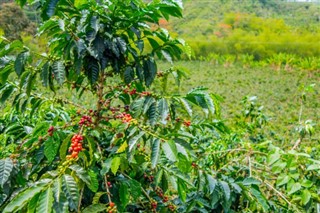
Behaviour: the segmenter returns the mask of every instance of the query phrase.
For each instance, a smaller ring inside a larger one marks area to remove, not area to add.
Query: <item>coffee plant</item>
[[[220,120],[219,107],[220,98],[201,87],[194,88],[186,94],[175,95],[154,89],[153,83],[156,78],[168,87],[170,74],[179,85],[183,72],[173,64],[175,60],[190,57],[190,48],[183,40],[171,37],[168,31],[160,27],[159,21],[182,16],[182,2],[178,0],[156,0],[152,1],[134,0],[68,1],[44,0],[27,2],[38,5],[43,21],[37,33],[48,40],[47,52],[43,53],[33,52],[20,41],[10,42],[3,37],[0,44],[0,100],[3,104],[0,122],[0,211],[5,213],[18,212],[85,212],[227,212],[250,211],[314,211],[319,202],[318,188],[320,162],[314,159],[317,152],[302,154],[294,150],[287,152],[264,140],[265,134],[261,129],[268,119],[251,103],[250,108],[239,117],[236,130],[227,126]],[[173,65],[167,70],[159,71],[156,60],[166,60]],[[27,1],[18,1],[23,8]],[[303,184],[298,182],[304,177]]]

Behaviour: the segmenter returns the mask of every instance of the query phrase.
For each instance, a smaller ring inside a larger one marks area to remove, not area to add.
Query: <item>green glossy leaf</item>
[[[306,179],[304,179],[301,184],[303,187],[308,188],[312,187],[314,183],[313,181]]]
[[[209,187],[208,188],[211,195],[214,191],[217,185],[217,180],[212,177],[211,175],[207,174],[206,175],[207,183]]]
[[[9,158],[4,159],[0,160],[0,184],[2,188],[3,186],[8,180],[13,169],[13,163],[11,159]]]
[[[143,108],[143,113],[146,114],[151,106],[155,101],[155,99],[153,97],[149,96],[148,95],[145,99],[145,101],[143,105],[144,105]]]
[[[49,77],[52,77],[50,76],[49,75],[49,71],[50,65],[49,67],[49,62],[46,62],[43,66],[41,70],[41,74],[40,75],[43,86],[47,87],[48,85]]]
[[[70,142],[73,135],[71,134],[64,139],[63,140],[59,150],[59,156],[62,161],[64,161],[66,157],[68,151],[69,145],[70,147]]]
[[[54,201],[52,188],[50,187],[41,193],[39,198],[36,210],[36,212],[47,213],[51,213],[52,211],[53,201]]]
[[[0,101],[2,103],[4,103],[10,96],[15,90],[13,86],[11,85],[9,85],[5,87],[2,94]]]
[[[116,42],[119,49],[122,54],[126,54],[125,53],[127,49],[127,44],[125,40],[119,37],[117,39],[116,37]]]
[[[269,206],[267,202],[267,200],[260,191],[260,190],[255,188],[251,188],[250,191],[253,196],[256,197],[257,200],[259,204],[263,207],[264,211],[268,212],[267,211],[269,210]]]
[[[36,209],[39,198],[39,197],[41,193],[39,193],[33,197],[28,203],[28,208],[27,213],[36,213]]]
[[[145,60],[143,64],[144,75],[145,81],[146,86],[149,87],[152,83],[154,79],[156,76],[157,70],[157,66],[155,60],[152,58],[148,58],[150,59]]]
[[[104,38],[99,35],[97,35],[95,39],[93,41],[91,46],[90,46],[89,50],[92,50],[90,51],[89,51],[91,55],[92,56],[98,60],[101,60],[103,57],[103,52],[105,51]]]
[[[177,160],[176,155],[177,157],[177,151],[175,145],[173,141],[166,141],[168,142],[161,143],[161,144],[163,151],[165,154],[168,160],[169,159],[171,161],[175,161]]]
[[[67,199],[65,195],[62,193],[59,200],[55,202],[54,202],[53,206],[54,212],[68,213],[70,212],[69,208],[69,204]]]
[[[100,198],[104,195],[108,193],[106,192],[99,192],[95,193],[95,194],[92,200],[93,205],[94,204],[99,204],[100,202]]]
[[[11,74],[13,70],[13,66],[12,64],[8,64],[10,65],[6,65],[3,69],[0,69],[0,82],[1,84],[5,84],[5,83],[7,80],[10,74]]]
[[[142,97],[138,99],[133,102],[130,106],[130,111],[131,111],[133,116],[136,117],[140,116],[142,112],[145,101],[145,97]]]
[[[140,131],[139,134],[133,137],[129,140],[129,152],[131,152],[139,140],[145,133],[146,132]]]
[[[320,169],[320,164],[313,164],[307,167],[307,171],[318,170]]]
[[[60,197],[62,193],[62,180],[61,178],[57,178],[54,182],[52,186],[53,194],[54,197],[56,201],[59,201],[60,199]]]
[[[168,62],[172,64],[173,63],[172,58],[169,52],[164,50],[161,50],[161,52],[163,56]]]
[[[26,92],[27,96],[30,96],[32,88],[33,88],[36,78],[36,74],[34,73],[35,74],[31,74],[29,75],[26,87]]]
[[[120,186],[120,190],[119,191],[121,204],[123,207],[124,208],[126,207],[129,202],[130,196],[128,189],[128,187],[126,183],[122,183]]]
[[[138,77],[140,82],[142,83],[144,80],[144,72],[143,68],[140,63],[137,63],[135,68],[136,70],[136,74]]]
[[[302,200],[303,205],[307,205],[307,204],[310,200],[311,199],[311,195],[310,191],[306,190],[303,190],[302,193],[301,198],[301,202]]]
[[[65,79],[65,69],[64,65],[62,61],[54,61],[52,65],[52,71],[54,75],[54,77],[58,83],[59,85],[60,83],[60,85],[64,83]]]
[[[133,81],[134,77],[134,69],[133,71],[132,67],[128,66],[130,67],[126,67],[124,71],[123,78],[124,76],[124,82],[127,84],[129,84]]]
[[[46,3],[42,11],[42,14],[41,15],[44,20],[47,20],[48,19],[55,14],[56,7],[59,1],[60,0],[48,0],[44,3]]]
[[[187,195],[187,187],[183,180],[182,181],[179,177],[177,182],[178,186],[178,192],[180,199],[184,202],[186,201]]]
[[[45,141],[44,152],[44,153],[46,157],[47,158],[49,163],[51,163],[55,158],[58,153],[59,148],[60,144],[60,142],[55,140],[51,137],[50,137]]]
[[[133,197],[133,199],[137,200],[141,195],[142,194],[141,185],[139,182],[133,179],[131,179],[127,182],[129,183],[131,196]]]
[[[300,190],[301,188],[301,184],[299,183],[294,183],[289,189],[289,190],[288,194],[292,194]]]
[[[91,191],[96,192],[97,192],[97,191],[99,187],[99,183],[97,175],[94,171],[90,170],[89,169],[88,173],[90,177],[90,185],[88,185],[88,187]]]
[[[178,166],[177,164],[178,168],[182,171],[181,172],[187,173],[191,171],[192,167],[191,168],[191,163],[188,159],[184,154],[178,153],[178,157],[179,161],[178,162]]]
[[[185,110],[191,118],[192,115],[192,109],[190,105],[186,99],[182,98],[179,99],[179,100],[184,110]]]
[[[92,184],[91,183],[91,179],[89,175],[85,169],[80,166],[76,164],[74,164],[69,167],[69,168],[75,172],[77,176],[78,177],[84,182],[88,185]]]
[[[154,39],[149,37],[147,38],[150,44],[154,50],[159,48],[160,47],[159,43]]]
[[[108,171],[109,173],[110,167],[111,169],[112,158],[109,158],[105,160],[102,165],[102,168],[100,172],[101,175],[105,175]]]
[[[236,193],[241,194],[242,190],[243,191],[241,187],[237,184],[235,183],[231,183],[232,188],[233,188]]]
[[[159,160],[160,156],[160,143],[161,143],[160,139],[156,138],[158,139],[153,140],[152,145],[151,160],[151,168],[155,168]]]
[[[158,117],[157,110],[157,103],[155,102],[153,102],[150,106],[146,114],[147,114],[148,120],[149,121],[151,126],[154,126],[156,123],[157,115]]]
[[[26,61],[29,56],[29,52],[23,52],[19,54],[18,55],[15,61],[14,66],[16,72],[19,77],[22,73],[23,73],[25,69],[25,65]]]
[[[83,213],[96,213],[105,211],[107,207],[106,206],[105,204],[97,203],[95,204],[93,204],[85,208],[82,212]]]
[[[15,212],[19,210],[25,206],[34,196],[40,192],[41,192],[44,187],[44,185],[37,185],[39,186],[34,186],[27,189],[21,192],[14,197],[3,210],[3,213],[10,213]]]
[[[268,156],[268,165],[272,165],[273,164],[280,159],[280,155],[279,152],[276,152]]]
[[[86,62],[84,66],[85,66],[86,75],[89,80],[91,84],[95,84],[99,77],[100,70],[100,66],[98,61],[92,57],[88,57],[85,59],[85,63]]]
[[[276,184],[278,187],[288,183],[290,179],[290,176],[286,175],[282,175],[278,177]]]
[[[256,179],[251,177],[249,177],[245,178],[242,182],[242,183],[244,186],[255,185],[259,185],[262,183],[260,181]]]
[[[160,116],[160,119],[161,123],[166,124],[167,121],[166,120],[169,114],[169,108],[167,100],[165,98],[161,98],[158,102],[158,112]]]
[[[229,201],[231,195],[231,191],[228,183],[224,181],[220,181],[219,183],[222,190],[223,190],[224,196],[226,201]]]
[[[62,188],[65,195],[69,203],[69,208],[72,210],[77,210],[78,206],[79,198],[79,191],[76,183],[73,177],[69,175],[66,174],[62,176]]]

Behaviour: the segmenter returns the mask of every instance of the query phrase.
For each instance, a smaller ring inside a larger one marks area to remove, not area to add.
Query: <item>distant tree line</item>
[[[23,32],[27,34],[34,34],[35,32],[36,27],[34,23],[29,19],[21,8],[17,5],[8,1],[6,1],[8,3],[3,3],[4,1],[1,1],[0,14],[0,28],[1,28],[3,32],[5,37],[10,40],[21,39],[21,33]]]

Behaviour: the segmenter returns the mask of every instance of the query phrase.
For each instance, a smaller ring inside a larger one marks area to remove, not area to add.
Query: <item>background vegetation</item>
[[[248,54],[253,55],[256,60],[267,58],[276,53],[285,53],[298,55],[303,57],[312,56],[319,56],[319,38],[320,40],[319,20],[320,12],[318,3],[298,3],[283,1],[237,1],[225,1],[185,1],[184,19],[174,19],[168,25],[169,29],[173,30],[186,39],[194,51],[196,57],[201,56],[205,56],[213,52],[221,54],[232,54],[237,56],[240,54]]]

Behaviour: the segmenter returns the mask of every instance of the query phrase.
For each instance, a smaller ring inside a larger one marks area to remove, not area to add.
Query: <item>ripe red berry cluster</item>
[[[191,125],[191,121],[184,121],[183,124],[187,127],[189,127]]]
[[[79,153],[82,149],[83,136],[79,134],[77,134],[73,136],[71,140],[72,142],[71,141],[71,146],[68,151],[70,151],[68,152],[72,154],[67,157],[70,158],[77,158]]]
[[[116,213],[117,211],[117,209],[114,202],[109,202],[109,207],[107,208],[107,212],[110,213]]]
[[[118,111],[121,110],[115,107],[110,107],[110,110],[112,113],[113,114]]]
[[[197,168],[197,164],[194,162],[193,161],[191,165],[193,168]]]
[[[157,73],[157,77],[163,77],[164,76],[164,72],[161,71]]]
[[[82,117],[80,121],[79,120],[79,125],[82,126],[83,125],[90,126],[92,123],[92,118],[89,116],[85,115],[83,116]]]
[[[144,91],[139,95],[142,96],[150,96],[151,94],[151,92],[145,91]]]
[[[137,93],[136,89],[132,89],[129,93],[131,95],[135,95]]]
[[[123,123],[129,123],[132,119],[131,115],[126,113],[122,113],[118,115],[117,114],[116,118],[121,118]]]
[[[154,200],[152,200],[150,205],[151,205],[152,210],[155,211],[157,207],[157,202]]]
[[[112,183],[111,182],[107,182],[108,187],[111,188],[112,188]]]
[[[144,179],[150,182],[153,182],[154,180],[154,176],[152,175],[148,176],[147,174],[144,174]]]
[[[159,187],[157,187],[155,191],[160,198],[161,198],[164,203],[168,201],[169,199],[169,197],[163,194],[163,190]]]
[[[138,93],[136,89],[134,88],[130,90],[130,85],[128,85],[128,88],[123,89],[123,92],[126,94],[134,95]],[[144,91],[140,93],[139,92],[140,97],[145,96],[150,96],[151,94],[152,93],[148,91]]]
[[[52,136],[54,131],[54,127],[52,126],[50,126],[48,130],[48,135],[51,136]]]
[[[176,206],[170,203],[168,206],[169,210],[172,212],[174,212],[176,210]]]

